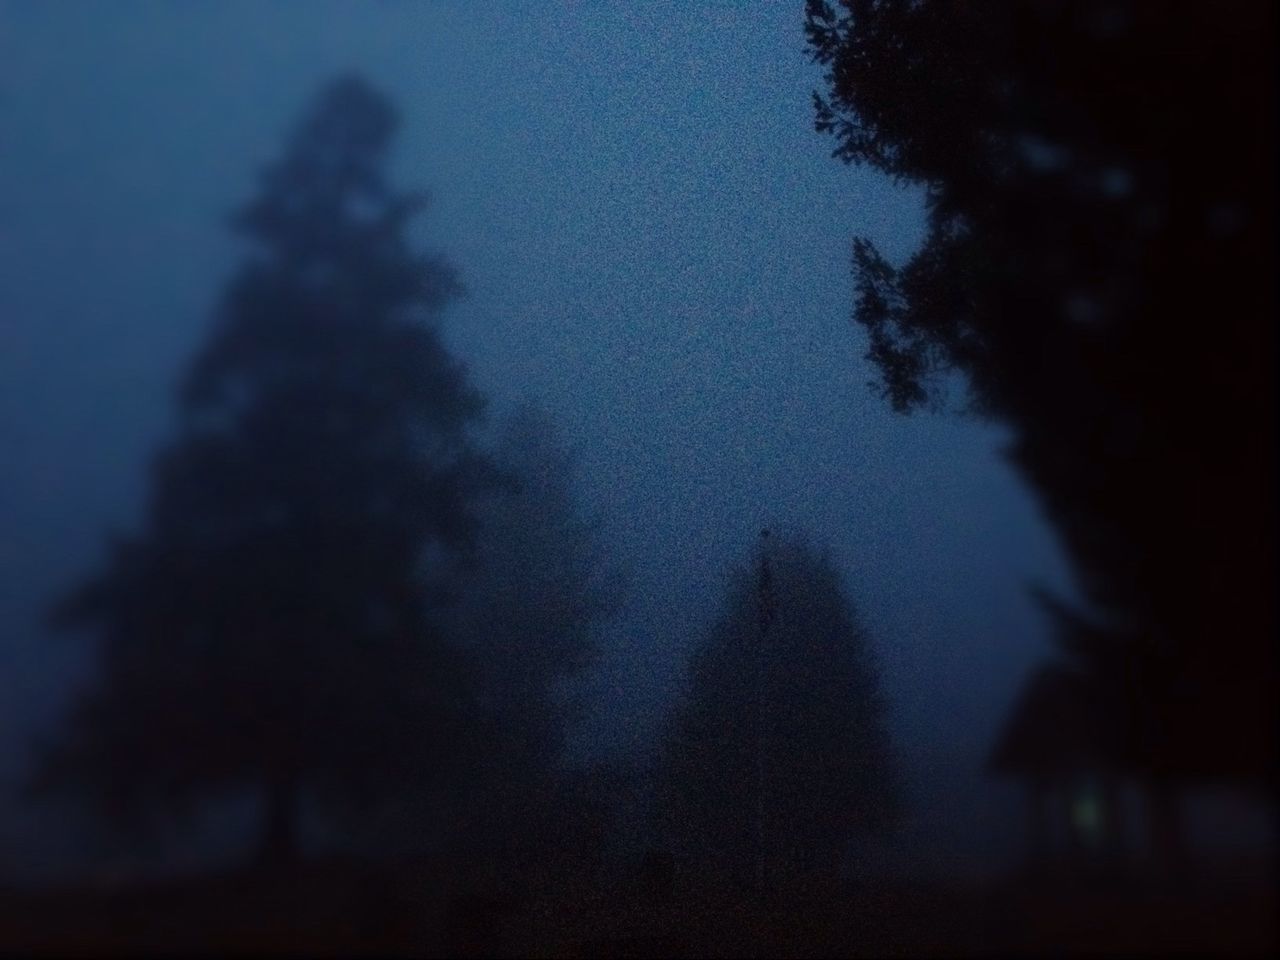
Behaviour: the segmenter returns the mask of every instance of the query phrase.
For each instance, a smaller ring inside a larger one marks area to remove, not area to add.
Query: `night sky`
[[[831,143],[813,132],[809,94],[821,79],[805,55],[801,2],[743,3],[160,3],[0,3],[0,711],[0,757],[13,777],[26,739],[48,719],[81,660],[73,640],[46,636],[39,620],[50,598],[93,565],[108,531],[129,529],[144,502],[147,459],[170,425],[172,384],[204,334],[214,300],[241,252],[224,224],[309,98],[334,74],[354,69],[394,98],[404,114],[392,179],[434,195],[417,236],[459,265],[471,295],[447,315],[447,338],[495,403],[533,397],[549,409],[579,451],[581,500],[631,577],[628,608],[601,636],[605,662],[591,682],[599,708],[580,737],[584,755],[645,742],[680,688],[687,645],[715,612],[727,570],[766,525],[801,527],[832,548],[875,641],[918,815],[903,834],[941,864],[1017,832],[1002,820],[1009,796],[988,786],[979,769],[996,727],[1026,669],[1049,648],[1045,627],[1024,589],[1030,580],[1070,589],[1062,560],[1033,500],[1001,457],[1002,432],[959,415],[895,416],[870,388],[863,333],[851,324],[850,238],[862,232],[899,260],[921,237],[920,195],[830,159]]]

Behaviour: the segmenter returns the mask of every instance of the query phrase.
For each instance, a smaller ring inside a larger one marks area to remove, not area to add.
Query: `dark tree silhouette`
[[[806,27],[813,59],[825,66],[826,94],[814,94],[817,129],[835,136],[835,156],[926,188],[928,235],[906,264],[890,265],[865,237],[854,241],[855,319],[866,331],[884,395],[899,411],[942,400],[949,373],[963,374],[974,409],[1014,428],[1013,460],[1041,498],[1074,562],[1088,611],[1049,602],[1073,658],[1110,698],[1116,749],[1130,770],[1157,784],[1225,778],[1275,785],[1275,705],[1274,87],[1270,69],[1274,8],[1267,4],[1080,2],[969,3],[809,0]]]
[[[884,718],[884,706],[870,643],[847,598],[837,568],[800,540],[766,538],[755,561],[732,574],[725,610],[691,658],[689,694],[675,716],[658,775],[657,827],[681,862],[742,880],[763,879],[766,884],[801,873],[831,875],[853,839],[888,826],[897,814],[899,794]]]
[[[461,290],[451,266],[410,250],[403,229],[422,200],[393,192],[384,181],[381,164],[398,122],[391,104],[356,78],[346,78],[329,85],[294,133],[280,161],[266,169],[261,193],[234,221],[254,253],[227,288],[212,334],[182,383],[178,434],[155,461],[151,503],[140,534],[116,544],[103,570],[59,605],[57,619],[97,630],[101,638],[99,671],[35,773],[36,785],[78,791],[111,812],[146,818],[165,807],[200,801],[220,789],[257,787],[264,796],[263,854],[286,859],[296,853],[299,804],[306,798],[364,802],[438,772],[454,730],[461,673],[435,622],[436,579],[429,555],[464,550],[474,530],[468,503],[487,482],[485,462],[470,446],[468,429],[482,402],[441,342],[431,318]]]

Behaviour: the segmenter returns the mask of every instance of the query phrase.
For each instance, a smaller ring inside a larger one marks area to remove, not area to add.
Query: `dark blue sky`
[[[52,594],[95,560],[105,531],[129,527],[142,503],[147,458],[168,424],[171,385],[204,332],[211,305],[239,253],[223,224],[308,98],[331,75],[354,68],[395,98],[405,115],[394,178],[435,196],[419,236],[457,262],[472,293],[448,318],[448,337],[494,398],[536,397],[552,411],[580,451],[582,496],[631,572],[632,602],[609,631],[588,743],[641,742],[679,687],[687,643],[714,611],[727,565],[742,555],[764,523],[801,525],[832,548],[878,644],[895,728],[919,791],[917,838],[945,837],[939,856],[978,836],[974,812],[992,798],[975,770],[1024,669],[1047,649],[1045,630],[1023,589],[1028,578],[1066,586],[1062,562],[1032,500],[999,456],[1000,431],[956,416],[896,417],[870,390],[862,333],[850,324],[849,239],[865,232],[894,257],[906,256],[921,234],[919,196],[829,158],[830,143],[812,132],[809,93],[820,78],[805,56],[800,3],[739,3],[184,3],[123,1],[107,4],[0,3],[0,754],[11,771],[19,747],[70,680],[75,648],[41,633],[38,616]],[[942,810],[940,783],[963,790]]]

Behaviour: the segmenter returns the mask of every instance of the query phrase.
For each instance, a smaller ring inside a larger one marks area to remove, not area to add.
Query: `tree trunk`
[[[298,831],[299,793],[296,775],[287,774],[270,778],[264,787],[262,831],[258,857],[260,865],[273,866],[291,864],[299,858]]]

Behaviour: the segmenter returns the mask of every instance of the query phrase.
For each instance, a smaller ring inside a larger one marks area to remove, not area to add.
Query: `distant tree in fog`
[[[885,706],[869,637],[848,600],[839,572],[830,560],[799,539],[768,539],[755,559],[732,573],[725,609],[691,657],[689,693],[675,714],[660,765],[656,799],[658,831],[685,865],[723,870],[744,879],[753,874],[760,851],[760,802],[763,806],[763,857],[769,879],[836,869],[852,838],[890,826],[899,810],[898,783],[885,722]]]
[[[222,296],[211,335],[182,382],[177,433],[154,463],[151,499],[140,533],[115,544],[102,570],[58,605],[57,620],[94,629],[100,636],[98,670],[60,734],[44,751],[33,779],[36,788],[62,788],[114,814],[141,817],[200,801],[222,789],[258,787],[264,796],[263,855],[286,858],[296,851],[299,807],[303,800],[368,801],[439,773],[457,736],[462,665],[442,640],[437,613],[439,560],[464,552],[474,533],[471,500],[488,483],[486,463],[467,438],[483,402],[440,340],[432,319],[461,289],[449,264],[411,251],[403,230],[422,200],[392,191],[383,178],[382,165],[398,121],[391,104],[357,78],[344,78],[327,87],[292,136],[281,159],[266,169],[260,194],[233,221],[254,251]]]
[[[581,680],[597,657],[596,628],[617,609],[619,577],[592,522],[577,503],[575,457],[547,413],[526,403],[499,421],[491,458],[507,480],[477,503],[477,532],[472,560],[455,582],[458,600],[448,614],[449,633],[474,664],[472,720],[463,752],[468,758],[466,776],[455,797],[463,806],[456,839],[474,861],[543,858],[570,841],[582,786],[565,765],[566,740],[583,708]]]

